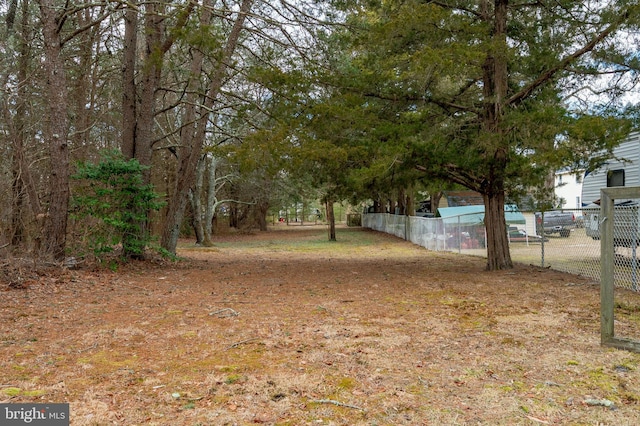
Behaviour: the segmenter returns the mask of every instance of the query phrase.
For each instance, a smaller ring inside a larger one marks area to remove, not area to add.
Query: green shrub
[[[106,253],[112,253],[116,247],[121,245],[123,258],[142,257],[150,239],[147,223],[148,213],[153,210],[159,210],[164,204],[158,201],[159,196],[153,191],[152,185],[143,183],[143,172],[147,169],[134,159],[127,160],[118,151],[110,150],[102,153],[100,161],[96,164],[81,161],[77,167],[77,173],[72,177],[80,182],[74,191],[73,202],[73,213],[76,218],[88,220],[89,226],[88,230],[89,246],[98,259]]]

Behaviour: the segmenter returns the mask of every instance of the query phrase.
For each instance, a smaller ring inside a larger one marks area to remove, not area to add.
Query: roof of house
[[[455,207],[477,205],[483,205],[484,201],[482,196],[480,193],[473,191],[445,191],[444,196],[446,197],[448,206],[451,207]]]

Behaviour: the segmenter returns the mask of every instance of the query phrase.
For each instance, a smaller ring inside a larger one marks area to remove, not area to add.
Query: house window
[[[612,187],[625,186],[625,172],[623,168],[618,170],[609,170],[607,173],[607,187]]]

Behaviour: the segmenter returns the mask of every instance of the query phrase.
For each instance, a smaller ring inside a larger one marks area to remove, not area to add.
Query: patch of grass
[[[234,374],[226,377],[225,382],[227,384],[233,384],[242,381],[244,377],[242,375]]]
[[[237,365],[230,365],[228,366],[224,366],[220,368],[220,371],[223,372],[234,372],[239,370],[241,368]]]
[[[46,391],[38,389],[34,390],[24,390],[20,388],[14,387],[3,388],[2,391],[3,394],[9,397],[15,397],[19,396],[28,397],[38,397],[46,394]]]
[[[614,306],[615,308],[625,312],[628,313],[639,313],[640,311],[640,305],[636,305],[624,302],[618,301],[617,301]]]
[[[514,392],[521,392],[526,389],[526,385],[523,381],[515,380],[509,384],[500,386],[500,388],[503,392],[507,393]]]
[[[21,395],[23,396],[30,397],[37,397],[46,394],[46,392],[47,391],[38,389],[38,390],[23,391]]]
[[[523,344],[521,341],[517,340],[512,337],[506,337],[501,340],[501,343],[505,345],[522,346]]]
[[[614,366],[614,370],[622,372],[628,372],[635,371],[636,367],[632,364],[628,362],[622,362],[624,363],[619,363]]]
[[[349,377],[342,377],[338,382],[337,386],[341,389],[347,390],[351,390],[355,388],[358,382],[354,379]]]
[[[596,386],[601,389],[607,392],[617,391],[618,386],[619,382],[616,376],[611,376],[605,372],[603,368],[598,368],[587,371],[587,375],[589,384]]]
[[[9,388],[2,389],[2,393],[6,395],[6,396],[13,397],[20,395],[22,393],[22,389],[14,387],[7,387]]]
[[[620,394],[620,390],[625,388],[624,384],[622,385],[619,377],[614,373],[608,373],[601,367],[596,367],[582,372],[577,380],[573,382],[573,386],[591,390],[603,394],[606,398],[617,402],[620,398],[625,396]]]
[[[328,313],[329,313],[327,308],[321,305],[317,305],[314,309],[313,312],[317,314],[324,315],[328,315]]]
[[[273,238],[268,240],[258,240],[244,239],[240,240],[215,242],[215,246],[220,249],[247,250],[267,249],[274,252],[314,252],[320,254],[326,253],[337,254],[352,254],[354,250],[360,250],[375,246],[382,242],[388,242],[385,236],[376,234],[360,228],[353,228],[339,229],[337,233],[337,241],[329,241],[325,229],[310,229],[309,234],[293,240],[289,238],[278,238],[278,234],[287,233],[286,229],[273,232]],[[211,250],[211,248],[190,247],[189,250]]]
[[[640,394],[635,393],[627,391],[623,392],[622,392],[620,396],[622,401],[623,401],[627,404],[631,404],[636,405],[640,402]]]
[[[77,361],[78,364],[90,364],[97,367],[118,368],[132,367],[137,365],[139,361],[135,355],[132,357],[125,357],[124,355],[114,352],[100,351],[90,356],[78,358]]]

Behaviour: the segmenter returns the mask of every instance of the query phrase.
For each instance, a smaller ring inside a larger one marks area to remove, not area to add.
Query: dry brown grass
[[[129,265],[116,273],[89,269],[41,275],[25,283],[24,288],[0,291],[0,400],[7,402],[71,402],[72,425],[480,425],[640,425],[640,356],[599,346],[599,286],[582,278],[524,265],[505,272],[484,272],[484,259],[427,251],[390,236],[363,230],[339,229],[338,243],[328,243],[323,228],[280,227],[267,233],[219,237],[214,248],[196,248],[184,243],[180,252],[186,260],[178,263]],[[640,339],[640,296],[622,292],[616,333]],[[615,409],[591,404],[605,400],[615,403]]]

